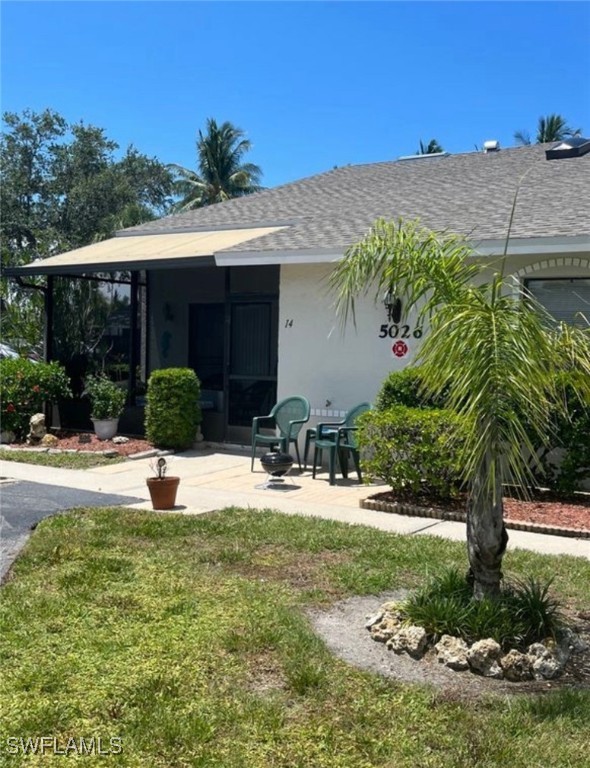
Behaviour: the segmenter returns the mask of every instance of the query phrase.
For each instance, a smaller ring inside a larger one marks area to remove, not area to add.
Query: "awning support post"
[[[139,364],[139,329],[138,322],[139,300],[138,294],[139,288],[139,274],[136,270],[131,273],[130,300],[130,335],[128,392],[127,401],[129,405],[135,404],[135,395],[137,375],[137,368]]]
[[[44,312],[45,316],[44,337],[44,358],[47,363],[53,361],[54,311],[54,277],[48,274],[46,288],[44,292]]]

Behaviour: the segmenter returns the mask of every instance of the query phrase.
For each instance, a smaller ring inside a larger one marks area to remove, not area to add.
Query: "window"
[[[530,293],[556,320],[583,327],[590,323],[590,279],[582,278],[575,278],[563,279],[531,279],[526,281],[525,285]]]

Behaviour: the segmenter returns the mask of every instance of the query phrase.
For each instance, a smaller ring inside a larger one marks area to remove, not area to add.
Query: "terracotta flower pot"
[[[152,501],[153,510],[168,510],[174,508],[176,501],[177,490],[180,481],[179,477],[170,476],[161,478],[153,477],[146,480]]]

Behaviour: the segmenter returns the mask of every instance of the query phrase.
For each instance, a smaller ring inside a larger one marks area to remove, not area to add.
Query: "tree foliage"
[[[0,169],[3,185],[0,207],[1,261],[3,266],[18,266],[112,236],[117,229],[144,222],[166,213],[171,204],[172,174],[158,159],[146,157],[131,145],[120,157],[118,144],[107,137],[104,129],[82,123],[70,124],[55,111],[48,109],[42,112],[26,110],[20,114],[7,112],[3,116],[3,131],[0,140]],[[11,319],[3,334],[17,346],[28,347],[40,339],[40,299],[31,292],[25,292],[3,279],[1,287],[5,310]]]
[[[566,119],[562,116],[558,114],[550,114],[548,115],[539,117],[535,139],[535,143],[545,143],[563,140],[569,137],[577,136],[581,135],[581,129],[574,129],[568,125]],[[518,144],[523,145],[530,145],[532,142],[529,132],[523,130],[515,131],[514,137]]]
[[[432,154],[440,153],[444,151],[443,147],[440,145],[436,139],[432,139],[427,143],[425,143],[420,139],[418,152],[416,153],[421,155]]]
[[[244,162],[245,155],[251,150],[252,146],[244,131],[227,121],[218,125],[214,119],[210,118],[206,120],[206,134],[199,130],[197,144],[197,170],[188,169],[176,164],[168,166],[176,172],[175,191],[181,198],[175,209],[179,211],[185,211],[253,193],[260,190],[259,182],[262,175],[260,167],[251,163]]]

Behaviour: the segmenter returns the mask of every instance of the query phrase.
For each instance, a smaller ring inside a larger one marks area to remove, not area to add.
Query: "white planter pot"
[[[102,420],[96,419],[91,419],[93,423],[95,433],[99,440],[110,440],[116,435],[118,427],[119,419],[106,419]]]

